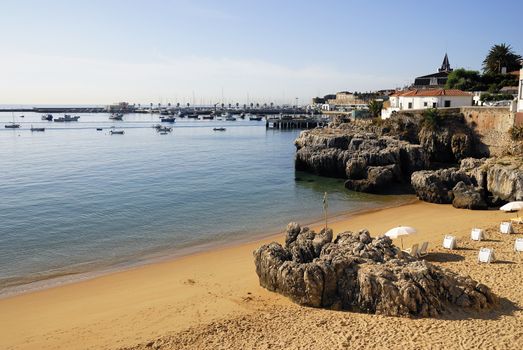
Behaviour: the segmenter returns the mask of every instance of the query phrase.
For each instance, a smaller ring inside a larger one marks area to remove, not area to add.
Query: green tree
[[[466,91],[476,91],[485,89],[480,73],[478,71],[466,70],[464,68],[456,69],[449,74],[445,87],[447,89],[458,89]]]
[[[383,102],[377,100],[373,100],[368,103],[368,105],[369,111],[372,117],[375,118],[379,117],[380,114],[383,107]]]
[[[483,62],[483,71],[486,73],[497,74],[501,73],[502,67],[506,67],[508,72],[520,69],[521,66],[520,61],[522,58],[521,56],[515,53],[510,45],[503,43],[492,46]]]

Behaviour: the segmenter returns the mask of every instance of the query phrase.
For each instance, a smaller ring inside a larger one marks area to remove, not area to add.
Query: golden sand
[[[361,214],[341,216],[329,225],[336,232],[368,228],[374,237],[397,225],[415,226],[420,233],[403,239],[405,246],[427,240],[431,242],[429,260],[460,273],[466,274],[491,287],[502,299],[500,308],[482,313],[456,313],[437,319],[409,319],[305,308],[292,304],[288,299],[259,287],[251,252],[260,245],[273,240],[282,241],[283,235],[196,254],[170,261],[152,264],[84,281],[0,300],[0,349],[111,349],[125,347],[140,349],[340,349],[344,348],[431,349],[520,349],[523,339],[523,294],[523,253],[513,253],[514,238],[523,236],[523,225],[516,227],[520,235],[502,235],[496,232],[499,222],[510,218],[510,214],[494,211],[471,211],[454,209],[450,206],[418,202],[409,205]],[[479,247],[494,247],[499,263],[479,265],[476,260]],[[457,235],[460,249],[446,252],[439,247],[445,234]],[[472,227],[488,228],[487,242],[472,242],[468,237]]]

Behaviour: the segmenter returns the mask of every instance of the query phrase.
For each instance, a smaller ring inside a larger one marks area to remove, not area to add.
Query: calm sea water
[[[227,122],[178,120],[171,135],[160,135],[150,127],[159,121],[157,115],[126,115],[124,122],[110,122],[106,114],[81,114],[80,123],[41,122],[39,114],[15,113],[15,121],[23,124],[20,130],[4,129],[4,124],[12,121],[12,113],[0,113],[0,291],[5,293],[28,283],[53,277],[131,265],[156,257],[175,254],[191,249],[195,250],[211,245],[241,240],[282,229],[290,221],[311,222],[321,217],[323,192],[328,191],[330,213],[337,213],[394,204],[407,199],[367,195],[344,190],[342,180],[322,178],[294,171],[293,162],[295,149],[293,143],[299,132],[266,130],[264,122],[247,121]],[[125,129],[125,135],[110,135],[108,131],[112,125]],[[28,131],[31,126],[48,128],[40,133]],[[211,129],[216,126],[226,126],[227,132],[216,132]],[[95,127],[103,127],[104,131],[96,131]]]

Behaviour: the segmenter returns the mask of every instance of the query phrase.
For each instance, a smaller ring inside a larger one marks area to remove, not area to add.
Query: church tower
[[[446,52],[441,66],[441,68],[437,71],[440,72],[448,72],[446,73],[452,72],[453,69],[451,69],[447,53]]]

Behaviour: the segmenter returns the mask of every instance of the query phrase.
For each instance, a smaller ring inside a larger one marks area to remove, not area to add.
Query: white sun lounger
[[[514,231],[511,223],[509,222],[502,222],[500,225],[500,232],[505,234],[509,234],[514,233]]]
[[[424,257],[428,255],[428,251],[427,251],[429,243],[430,242],[423,242],[420,249],[419,249],[418,253],[418,257]]]
[[[454,236],[448,235],[446,236],[445,237],[443,243],[443,247],[447,249],[455,249],[457,245],[456,243],[456,239]]]
[[[523,252],[523,238],[518,238],[515,240],[514,251],[519,252]]]
[[[478,262],[481,263],[491,263],[495,261],[494,252],[494,250],[489,248],[481,248],[478,255]]]
[[[471,230],[471,239],[475,241],[479,241],[483,240],[484,236],[484,231],[483,229],[475,228]]]
[[[411,248],[403,250],[405,252],[409,254],[414,257],[417,257],[418,253],[418,244],[413,244]]]

